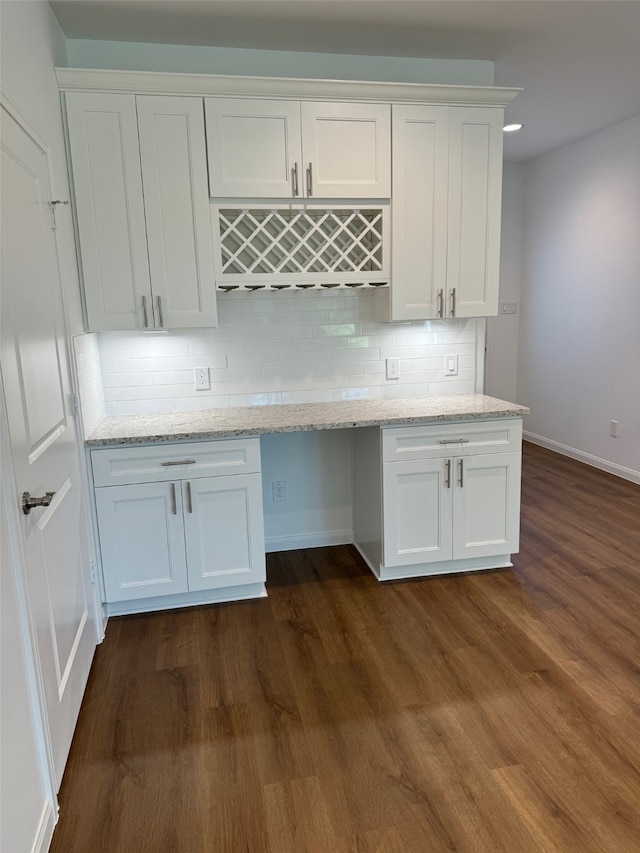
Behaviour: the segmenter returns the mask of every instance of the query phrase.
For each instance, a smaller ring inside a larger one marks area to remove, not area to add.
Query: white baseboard
[[[513,567],[510,554],[489,557],[470,558],[395,567],[387,567],[380,565],[374,565],[356,543],[356,548],[378,581],[382,582],[396,580],[413,579],[459,573],[480,571]]]
[[[637,484],[640,484],[640,472],[617,464],[565,445],[527,431],[523,431],[523,438],[535,444],[582,462],[586,464]]]
[[[265,549],[266,553],[291,550],[349,544],[353,544],[353,529],[293,535],[280,537],[271,537],[265,540]]]
[[[47,853],[50,847],[56,822],[56,813],[50,799],[46,799],[38,827],[30,853]]]
[[[178,594],[125,601],[108,603],[105,606],[110,616],[126,615],[208,604],[226,603],[265,597],[267,596],[265,584],[260,582],[209,590],[204,590]]]

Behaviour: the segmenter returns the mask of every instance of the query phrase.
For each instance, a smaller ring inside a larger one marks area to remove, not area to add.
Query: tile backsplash
[[[216,329],[181,330],[168,333],[106,332],[97,333],[106,415],[236,406],[323,401],[363,398],[385,398],[474,392],[475,388],[477,320],[439,320],[388,324],[374,321],[374,292],[352,291],[259,292],[218,294],[219,325]],[[209,367],[211,390],[194,390],[194,368]],[[400,379],[386,380],[385,358],[400,358]],[[445,378],[444,355],[458,354],[459,375]]]
[[[105,415],[105,404],[102,384],[100,352],[96,332],[77,336],[73,338],[74,352],[76,363],[79,401],[85,435],[88,435]]]

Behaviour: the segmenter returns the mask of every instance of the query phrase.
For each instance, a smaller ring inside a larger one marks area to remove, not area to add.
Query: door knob
[[[28,491],[25,491],[22,496],[22,501],[21,501],[23,513],[27,516],[33,508],[42,506],[43,507],[49,506],[56,492],[47,492],[43,497],[32,497]]]

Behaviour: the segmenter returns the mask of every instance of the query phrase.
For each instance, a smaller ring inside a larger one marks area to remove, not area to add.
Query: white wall
[[[502,225],[501,238],[499,312],[504,301],[516,303],[519,307],[521,287],[524,231],[524,165],[519,163],[505,163],[503,177]],[[487,319],[485,382],[485,394],[511,401],[516,401],[518,346],[519,314],[501,314]]]
[[[518,401],[532,407],[524,427],[535,440],[640,482],[640,117],[635,117],[543,156],[526,165],[525,196],[525,236],[518,372]],[[618,420],[618,438],[609,437],[609,419]]]
[[[178,45],[69,39],[68,43],[69,65],[73,67],[188,73],[197,73],[378,81],[457,84],[462,85],[493,85],[495,63],[484,60],[456,60],[312,53],[288,51],[242,49],[187,45]]]

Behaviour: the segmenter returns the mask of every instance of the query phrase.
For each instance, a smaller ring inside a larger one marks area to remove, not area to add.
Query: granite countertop
[[[363,400],[225,408],[157,414],[142,414],[105,417],[86,439],[86,445],[92,447],[120,444],[133,444],[256,435],[272,433],[373,426],[387,426],[435,422],[517,417],[530,413],[527,407],[479,394],[467,394],[387,400]]]

